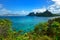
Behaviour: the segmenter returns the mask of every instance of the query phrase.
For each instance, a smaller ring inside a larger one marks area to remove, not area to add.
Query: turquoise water
[[[28,31],[34,30],[34,26],[39,23],[43,22],[47,22],[50,17],[42,17],[30,16],[2,16],[4,17],[0,17],[1,18],[6,18],[11,20],[12,22],[12,27],[13,31],[15,28],[17,32],[18,31],[21,30],[25,32],[30,32]]]

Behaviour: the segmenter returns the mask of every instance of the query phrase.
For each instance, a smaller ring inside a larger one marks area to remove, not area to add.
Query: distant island
[[[59,14],[54,14],[47,10],[46,11],[42,13],[41,12],[39,13],[40,12],[33,13],[35,12],[31,12],[26,16],[34,16],[45,17],[51,17],[56,16],[60,16]]]
[[[9,13],[5,14],[0,14],[0,16],[20,16],[20,14],[12,14]]]

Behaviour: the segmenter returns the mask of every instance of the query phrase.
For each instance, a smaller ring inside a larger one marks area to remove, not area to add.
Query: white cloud
[[[11,11],[4,8],[3,8],[1,9],[0,10],[0,15],[8,14],[12,12]]]
[[[4,8],[1,10],[0,11],[2,11],[4,13],[10,13],[11,11]]]
[[[48,3],[52,1],[53,2],[55,3],[51,5],[46,8],[46,7],[36,9],[32,9],[31,11],[22,10],[20,11],[12,11],[7,9],[3,7],[3,4],[0,4],[0,15],[5,14],[18,14],[22,16],[22,15],[25,16],[26,15],[30,12],[36,12],[34,13],[39,12],[43,12],[47,10],[45,9],[47,9],[53,13],[60,13],[60,0],[52,0],[48,2]]]
[[[20,16],[24,16],[28,14],[30,12],[28,11],[23,10],[21,11],[14,11],[14,14],[19,14]]]
[[[0,15],[8,14],[12,12],[11,11],[6,9],[6,8],[3,7],[3,4],[0,4]]]
[[[60,5],[60,0],[53,0],[52,1],[56,3],[54,4]]]
[[[55,3],[53,4],[48,7],[48,10],[52,12],[53,13],[60,13],[60,0],[50,0]]]
[[[34,9],[31,11],[36,13],[37,12],[42,12],[46,11],[46,8],[42,8],[40,9]]]
[[[19,14],[20,16],[24,16],[29,14],[31,12],[36,12],[34,13],[38,12],[42,12],[46,11],[46,8],[43,8],[39,9],[33,9],[30,11],[23,10],[21,11],[14,11],[14,14]]]
[[[51,2],[54,2],[54,4],[50,5],[46,8],[47,7],[40,8],[42,9],[38,8],[40,9],[33,9],[32,11],[36,13],[37,12],[43,12],[47,10],[45,9],[47,9],[53,13],[60,13],[60,0],[50,0],[52,1],[47,0],[48,4]]]
[[[13,14],[23,16],[27,15],[29,12],[30,11],[21,10],[23,11],[12,11],[7,9],[3,7],[3,4],[0,4],[0,15],[2,15],[6,14],[11,16],[11,14]]]

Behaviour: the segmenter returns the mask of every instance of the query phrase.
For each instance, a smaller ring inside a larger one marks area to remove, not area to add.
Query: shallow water
[[[15,29],[17,30],[15,31],[23,30],[21,31],[28,32],[34,29],[34,26],[39,23],[46,22],[52,17],[42,17],[30,16],[1,16],[0,18],[6,18],[11,20],[13,25],[12,26],[13,31]]]

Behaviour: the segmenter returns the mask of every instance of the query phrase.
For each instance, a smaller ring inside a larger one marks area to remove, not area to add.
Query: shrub
[[[9,30],[11,29],[11,25],[12,25],[11,21],[7,19],[0,19],[0,37],[4,37],[4,38],[8,36],[9,34]]]

